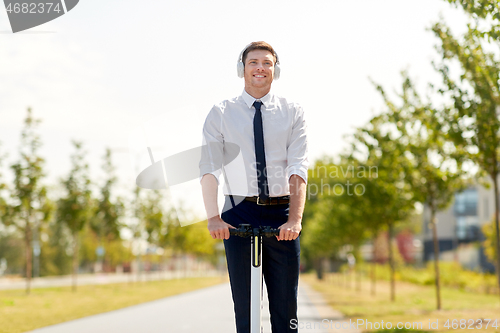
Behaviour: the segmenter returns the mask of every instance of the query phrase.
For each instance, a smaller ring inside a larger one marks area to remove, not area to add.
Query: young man
[[[202,192],[208,219],[208,229],[213,239],[223,239],[225,248],[238,333],[249,333],[250,319],[250,238],[230,237],[229,229],[245,223],[254,226],[269,226],[280,229],[279,237],[263,238],[262,263],[263,274],[268,292],[272,331],[276,333],[293,332],[289,321],[297,318],[297,293],[300,249],[299,236],[305,200],[308,162],[306,127],[303,111],[301,107],[271,93],[271,84],[280,74],[278,56],[270,44],[263,42],[253,42],[243,50],[238,61],[238,75],[244,78],[245,86],[242,95],[214,106],[207,117],[203,130],[204,140],[208,145],[208,151],[200,163]],[[240,163],[234,161],[220,169],[220,163],[214,162],[214,156],[228,154],[226,147],[230,142],[240,148]],[[225,181],[224,193],[226,197],[223,213],[219,216],[217,201],[217,186],[222,171]]]

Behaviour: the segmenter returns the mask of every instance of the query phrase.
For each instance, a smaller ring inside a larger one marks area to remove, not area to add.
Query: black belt
[[[253,202],[258,204],[256,205],[275,205],[288,204],[290,200],[290,196],[288,194],[287,196],[277,197],[270,197],[266,200],[264,201],[260,200],[258,196],[250,197],[245,197],[245,200],[248,201]]]

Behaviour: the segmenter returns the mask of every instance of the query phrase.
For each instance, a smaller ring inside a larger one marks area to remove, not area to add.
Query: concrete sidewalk
[[[154,301],[76,320],[35,330],[31,333],[112,333],[116,332],[125,333],[163,333],[167,332],[178,333],[186,332],[195,333],[216,333],[235,332],[234,313],[229,284],[223,284]],[[330,328],[341,327],[342,322],[342,316],[327,305],[319,294],[306,285],[301,283],[299,287],[299,332],[322,333],[340,331]],[[268,303],[265,301],[263,319],[264,333],[270,333]],[[341,329],[342,333],[357,333],[359,332]],[[325,320],[334,320],[327,323],[321,321]],[[263,298],[267,300],[267,294]]]

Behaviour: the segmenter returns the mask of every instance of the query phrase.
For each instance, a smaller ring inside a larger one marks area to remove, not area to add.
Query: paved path
[[[219,276],[224,273],[214,270],[196,271],[174,271],[152,272],[144,272],[139,275],[126,273],[107,273],[85,274],[78,274],[77,281],[78,285],[122,283],[133,281],[143,281],[162,280],[189,277]],[[31,288],[41,288],[67,286],[72,286],[72,275],[64,276],[53,276],[33,278],[31,284]],[[0,277],[0,290],[5,289],[22,289],[26,288],[26,280],[23,278],[10,278]]]
[[[125,333],[181,333],[185,332],[194,333],[235,333],[234,316],[229,284],[223,284],[154,301],[76,320],[31,331],[33,333],[112,333],[116,332]],[[339,331],[328,327],[342,326],[341,314],[328,307],[320,295],[304,284],[300,284],[299,289],[299,316],[300,332],[315,333],[323,333]],[[267,302],[265,302],[263,319],[264,333],[270,333],[269,315]],[[321,323],[323,319],[334,320],[327,325]],[[357,331],[352,331],[341,329],[342,333],[360,333]],[[264,294],[264,299],[268,298]]]

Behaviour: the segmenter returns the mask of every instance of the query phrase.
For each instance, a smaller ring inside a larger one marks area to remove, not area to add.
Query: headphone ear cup
[[[280,66],[279,64],[275,64],[274,69],[274,80],[278,80],[280,77],[280,73],[281,71]]]
[[[237,64],[237,74],[239,78],[243,78],[244,76],[244,65],[242,61],[239,61]]]

